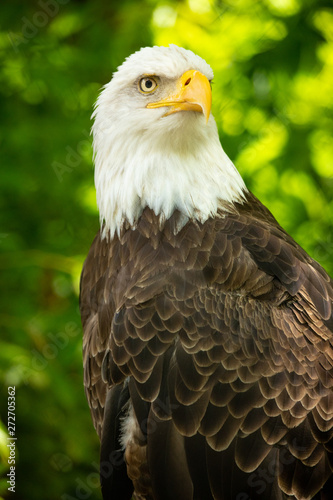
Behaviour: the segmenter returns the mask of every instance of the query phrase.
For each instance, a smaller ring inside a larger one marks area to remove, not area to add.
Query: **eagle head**
[[[133,228],[144,209],[148,205],[164,222],[178,209],[184,224],[192,217],[204,222],[209,216],[215,215],[223,202],[241,201],[245,187],[239,174],[221,147],[215,121],[211,113],[212,96],[211,85],[213,71],[202,58],[190,51],[174,45],[167,47],[146,47],[128,57],[114,74],[112,79],[104,88],[98,99],[93,115],[94,123],[92,131],[94,137],[95,179],[98,204],[105,234],[119,232],[126,224]]]

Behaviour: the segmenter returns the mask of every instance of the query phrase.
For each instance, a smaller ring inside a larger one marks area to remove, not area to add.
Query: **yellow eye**
[[[144,93],[150,93],[154,91],[158,85],[156,81],[153,77],[148,76],[143,78],[139,81],[139,90]]]

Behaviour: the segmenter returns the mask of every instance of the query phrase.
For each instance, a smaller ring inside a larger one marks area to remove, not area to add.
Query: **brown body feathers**
[[[332,283],[326,272],[299,247],[256,198],[249,194],[247,200],[203,223],[190,221],[177,233],[177,212],[163,224],[151,210],[146,208],[134,229],[129,228],[111,240],[97,235],[84,266],[81,285],[81,309],[84,332],[84,383],[95,427],[101,439],[101,478],[104,499],[128,499],[181,500],[286,500],[333,499],[332,473],[333,459],[333,345]]]

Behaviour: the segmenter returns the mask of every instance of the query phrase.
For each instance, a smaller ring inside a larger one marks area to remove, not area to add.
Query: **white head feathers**
[[[209,80],[213,80],[213,72],[211,68],[204,59],[190,51],[172,44],[167,47],[160,46],[148,47],[143,48],[128,57],[113,75],[112,81],[118,86],[122,85],[127,86],[129,82],[136,80],[139,75],[144,74],[152,75],[155,74],[171,79],[176,79],[189,69],[197,69],[206,76]]]
[[[165,116],[166,108],[148,109],[147,104],[170,93],[179,79],[186,71],[197,70],[210,80],[214,77],[211,68],[203,59],[189,51],[174,45],[167,47],[151,47],[144,48],[128,57],[113,76],[112,80],[104,88],[97,102],[93,116],[95,120],[93,125],[95,168],[95,181],[101,221],[105,223],[104,234],[119,232],[126,220],[134,227],[144,208],[148,206],[164,220],[168,219],[177,208],[183,215],[183,225],[190,218],[196,218],[202,222],[215,215],[223,202],[242,201],[246,188],[241,177],[221,147],[215,122],[212,114],[206,126],[204,115],[196,111],[183,111]],[[155,94],[144,95],[138,88],[139,79],[148,75],[157,77],[159,84]]]

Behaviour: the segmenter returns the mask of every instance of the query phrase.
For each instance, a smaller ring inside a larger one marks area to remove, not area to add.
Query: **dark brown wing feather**
[[[83,270],[81,288],[81,307],[84,332],[84,367],[86,392],[97,432],[102,435],[104,409],[108,388],[131,379],[131,389],[128,404],[133,406],[146,459],[150,477],[149,487],[145,484],[146,498],[162,499],[205,498],[248,500],[305,499],[320,498],[320,491],[332,475],[333,429],[333,395],[332,284],[326,272],[302,250],[255,198],[249,195],[248,202],[202,224],[190,222],[176,234],[177,213],[161,229],[159,218],[146,208],[135,230],[128,230],[111,241],[96,236]],[[128,448],[126,458],[132,460]],[[142,432],[143,423],[149,429]]]

